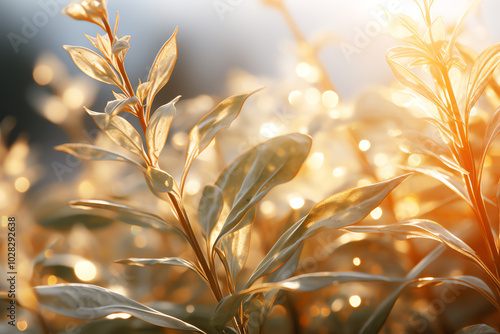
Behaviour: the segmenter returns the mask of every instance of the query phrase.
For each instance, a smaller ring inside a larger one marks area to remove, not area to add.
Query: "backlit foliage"
[[[453,297],[480,305],[482,309],[456,325],[428,325],[431,332],[456,331],[465,326],[461,333],[492,333],[499,324],[500,298],[500,243],[498,209],[498,175],[489,153],[500,130],[500,111],[490,112],[486,104],[500,97],[495,71],[500,63],[500,43],[477,54],[459,41],[466,14],[449,30],[442,18],[432,16],[433,0],[412,1],[421,14],[418,22],[405,14],[386,12],[390,33],[402,44],[387,51],[387,62],[401,86],[371,93],[369,106],[361,101],[354,107],[343,103],[320,60],[319,49],[303,36],[282,1],[263,1],[267,6],[282,13],[295,37],[299,58],[295,73],[307,82],[302,90],[268,93],[257,84],[216,103],[208,95],[184,103],[180,96],[164,104],[157,96],[168,84],[177,59],[177,28],[155,56],[146,81],[133,85],[124,65],[131,37],[118,35],[118,13],[112,28],[105,0],[72,3],[62,12],[71,19],[88,21],[103,29],[103,35],[86,36],[96,51],[80,46],[63,46],[79,69],[88,76],[112,87],[114,98],[100,112],[84,108],[100,130],[93,144],[69,142],[55,148],[83,160],[92,160],[72,190],[68,190],[69,206],[43,210],[37,222],[45,228],[65,226],[72,231],[64,241],[48,242],[39,256],[33,256],[33,278],[25,277],[24,285],[35,284],[31,310],[40,320],[47,317],[46,311],[82,320],[102,319],[80,325],[87,331],[107,325],[118,318],[155,333],[158,328],[207,333],[255,333],[279,331],[376,333],[418,331],[418,325],[446,315],[422,312],[422,303],[432,303],[443,288],[452,286],[460,292]],[[257,128],[257,119],[243,115],[260,96],[286,100],[293,113],[287,128],[272,120],[258,126],[261,137],[242,149],[233,143]],[[142,278],[110,285],[113,273],[89,260],[100,239],[107,254],[99,259],[101,266],[120,266],[121,274],[153,272],[150,282]],[[74,267],[75,278],[63,279],[56,275],[43,275],[45,266]],[[140,252],[116,259],[114,246],[124,238]],[[382,129],[403,151],[378,143],[370,138]],[[336,162],[327,175],[341,182],[325,190],[323,168]],[[100,225],[117,235],[92,237],[88,230]],[[345,156],[332,156],[326,147],[340,142]],[[19,177],[14,185],[18,193],[24,193],[31,185]],[[312,244],[329,239],[323,255],[314,253]],[[404,123],[416,109],[423,114],[411,127]],[[300,192],[300,187],[311,183],[317,188],[311,197]],[[299,111],[307,104],[317,118],[306,119]],[[480,109],[488,117],[485,126],[472,118]],[[284,210],[275,199],[290,189]],[[373,117],[372,109],[382,108],[388,117]],[[52,250],[67,247],[59,263]],[[77,125],[57,121],[69,134]],[[127,234],[113,225],[113,221],[128,224]],[[117,167],[98,169],[102,161],[112,161]],[[177,110],[198,109],[203,110],[184,115]],[[217,168],[229,155],[233,162]],[[348,162],[347,156],[358,163],[354,169]],[[303,264],[312,257],[313,269]],[[223,148],[221,142],[232,142],[231,148]],[[237,117],[244,118],[245,126],[238,125]],[[185,121],[197,114],[197,123]],[[10,150],[25,146],[21,140]]]

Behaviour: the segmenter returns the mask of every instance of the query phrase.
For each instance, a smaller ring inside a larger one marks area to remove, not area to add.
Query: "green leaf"
[[[143,267],[148,266],[152,266],[160,264],[161,265],[166,265],[181,266],[189,269],[194,272],[201,277],[206,281],[206,277],[202,272],[196,265],[189,261],[181,258],[175,257],[167,257],[163,258],[131,258],[119,260],[114,262],[117,263],[127,265],[133,265]]]
[[[354,224],[360,221],[382,202],[385,197],[398,185],[411,175],[407,174],[392,179],[366,186],[345,191],[331,196],[317,204],[313,207],[309,214],[290,227],[278,240],[257,267],[248,281],[246,287],[249,287],[257,279],[272,272],[284,264],[295,252],[301,243],[322,227],[339,228]]]
[[[91,77],[99,81],[109,84],[115,85],[122,88],[122,83],[113,69],[103,58],[96,53],[84,47],[64,45],[64,49],[68,52],[78,68]]]
[[[201,152],[206,149],[215,136],[221,129],[229,127],[229,126],[239,114],[243,104],[249,96],[258,91],[247,92],[227,98],[206,115],[194,126],[189,135],[184,169],[181,181],[181,192],[191,165]]]
[[[94,319],[103,317],[113,313],[122,312],[130,314],[137,318],[157,326],[175,329],[194,331],[204,333],[202,330],[181,320],[162,313],[138,302],[112,291],[98,286],[83,284],[57,284],[55,285],[35,287],[39,303],[46,308],[62,315],[79,319]]]
[[[108,115],[105,113],[94,112],[86,108],[85,109],[92,117],[94,121],[99,128],[107,133],[111,140],[120,146],[139,156],[143,156],[143,145],[142,138],[134,127],[125,119],[117,115],[112,118],[108,121]]]
[[[179,99],[180,95],[170,102],[160,107],[154,112],[149,121],[145,134],[148,150],[148,154],[151,160],[153,166],[157,166],[160,154],[165,144],[170,128],[171,124],[176,112],[175,105]]]
[[[130,163],[142,169],[143,168],[139,163],[124,156],[115,152],[89,144],[77,144],[70,143],[61,145],[55,147],[56,150],[68,153],[80,159],[87,160],[101,160],[122,161]]]
[[[212,231],[210,238],[210,245],[217,245],[226,235],[243,227],[248,221],[242,220],[246,213],[255,205],[275,186],[289,181],[295,177],[310,151],[311,143],[311,137],[299,133],[295,133],[272,138],[248,151],[222,172],[216,184],[223,192],[224,206],[217,225]]]
[[[477,324],[475,325],[469,326],[464,328],[460,330],[457,334],[498,334],[500,333],[493,328],[485,324]]]
[[[70,206],[75,208],[92,209],[99,209],[106,210],[113,213],[113,218],[127,224],[160,230],[170,230],[172,227],[178,229],[175,225],[166,221],[160,217],[155,215],[129,206],[119,203],[101,200],[80,200],[76,201],[69,202]]]
[[[171,75],[175,65],[177,57],[177,33],[178,29],[176,28],[173,34],[167,42],[162,46],[155,59],[150,70],[147,81],[151,83],[148,92],[146,101],[147,107],[147,116],[149,116],[151,106],[156,95],[167,83]]]

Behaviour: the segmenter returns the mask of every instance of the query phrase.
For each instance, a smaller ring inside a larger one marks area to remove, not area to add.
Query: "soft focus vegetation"
[[[9,146],[5,141],[14,124],[8,117],[1,123],[3,168],[0,192],[3,208],[14,209],[23,225],[18,255],[18,330],[36,333],[292,333],[495,333],[500,329],[500,170],[500,147],[496,139],[500,131],[500,79],[497,68],[500,63],[500,43],[478,50],[464,38],[465,23],[481,2],[475,1],[457,22],[447,22],[433,13],[434,0],[406,0],[419,16],[387,11],[388,31],[400,44],[387,51],[387,62],[396,79],[389,87],[374,87],[353,101],[342,101],[320,58],[321,45],[306,40],[282,0],[263,1],[267,9],[281,12],[295,39],[298,59],[292,79],[272,84],[241,70],[229,75],[227,97],[200,96],[162,101],[159,92],[176,83],[169,82],[178,57],[176,29],[155,56],[151,49],[151,67],[146,81],[129,77],[125,64],[132,37],[120,35],[119,14],[112,18],[104,0],[71,3],[62,12],[72,19],[90,22],[101,31],[95,36],[86,35],[93,48],[64,45],[75,65],[100,86],[90,87],[62,75],[61,62],[49,56],[42,57],[32,73],[38,85],[53,85],[54,96],[46,97],[38,112],[64,130],[71,142],[55,147],[67,157],[50,165],[59,178],[82,166],[81,172],[59,183],[47,184],[31,197],[31,187],[42,179],[42,170],[33,149],[22,136]],[[111,89],[114,98],[105,105],[90,108],[97,89]],[[92,119],[97,127],[86,129],[84,119]],[[13,329],[3,322],[0,328],[9,332]]]

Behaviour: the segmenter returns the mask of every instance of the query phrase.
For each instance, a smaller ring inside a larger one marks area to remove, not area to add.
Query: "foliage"
[[[177,28],[153,61],[147,80],[133,88],[124,66],[124,60],[129,49],[130,36],[118,37],[118,14],[112,30],[110,25],[105,0],[71,4],[63,12],[71,18],[91,22],[102,28],[106,34],[88,38],[100,54],[80,46],[64,46],[79,69],[95,80],[117,87],[121,92],[113,92],[116,99],[108,102],[103,112],[84,109],[115,145],[115,149],[87,144],[63,144],[55,148],[84,160],[106,160],[123,162],[142,173],[149,191],[172,209],[175,219],[124,203],[98,199],[82,199],[69,202],[72,208],[90,210],[95,216],[178,236],[188,244],[195,260],[185,258],[184,254],[154,258],[132,257],[114,261],[125,266],[181,266],[198,276],[212,294],[216,304],[206,322],[195,321],[187,316],[146,305],[106,288],[82,284],[59,284],[35,287],[38,302],[49,310],[78,319],[95,319],[117,313],[126,313],[155,326],[206,333],[246,333],[260,331],[280,291],[288,293],[309,292],[342,284],[378,284],[390,292],[363,322],[361,333],[377,333],[384,325],[395,305],[407,288],[417,289],[445,284],[462,286],[474,290],[500,312],[500,264],[498,218],[492,218],[490,205],[498,216],[498,205],[485,195],[483,177],[488,150],[500,132],[499,111],[493,113],[488,121],[480,150],[474,147],[470,117],[480,98],[488,87],[500,62],[500,45],[493,45],[472,59],[466,56],[470,51],[457,42],[464,16],[448,36],[442,18],[433,19],[431,15],[432,1],[415,2],[421,13],[426,29],[422,31],[414,20],[403,14],[387,13],[391,34],[406,45],[390,49],[386,60],[399,82],[426,102],[427,121],[436,128],[440,138],[429,138],[415,130],[402,133],[396,139],[404,152],[428,156],[439,161],[443,166],[400,166],[405,170],[422,174],[440,181],[466,203],[474,214],[485,249],[470,245],[440,222],[422,218],[380,225],[358,224],[383,202],[410,174],[405,174],[333,194],[314,205],[300,217],[291,217],[281,234],[273,242],[255,268],[246,268],[257,204],[273,189],[294,179],[309,155],[313,144],[310,136],[300,133],[293,133],[276,136],[247,150],[221,172],[215,182],[204,186],[198,206],[194,208],[186,203],[185,190],[190,171],[196,160],[239,115],[245,103],[257,90],[237,94],[223,100],[195,124],[188,134],[181,175],[178,181],[160,163],[172,124],[176,118],[176,105],[180,96],[152,111],[154,99],[168,82],[177,60]],[[349,271],[314,272],[295,275],[304,243],[326,227],[342,233],[359,233],[394,236],[400,239],[424,238],[438,242],[439,246],[422,258],[404,277]],[[423,276],[422,272],[442,255],[447,248],[478,267],[484,275]],[[463,333],[495,333],[491,327],[479,324],[462,329]],[[313,52],[306,54],[310,61],[319,64],[318,55]],[[322,72],[322,83],[325,89],[333,88]],[[283,9],[281,1],[271,1],[268,5]],[[421,66],[430,78],[424,78],[416,69]],[[449,74],[458,70],[462,76],[457,80]],[[244,269],[251,270],[251,275],[241,275]],[[295,29],[298,41],[305,43]],[[128,119],[131,114],[139,125]]]

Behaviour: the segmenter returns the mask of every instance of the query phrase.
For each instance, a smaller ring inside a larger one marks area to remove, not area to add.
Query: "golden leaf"
[[[223,205],[223,194],[221,189],[216,186],[208,185],[204,187],[198,208],[198,218],[199,222],[203,229],[207,238],[207,240],[216,224],[220,215]]]
[[[115,116],[107,122],[108,114],[95,112],[85,108],[85,109],[92,117],[97,126],[107,133],[112,141],[133,153],[140,156],[144,156],[143,143],[141,137],[135,128],[125,119],[119,116]]]
[[[442,17],[438,17],[432,24],[424,37],[424,42],[433,47],[436,52],[440,52],[441,48],[443,47],[446,40],[446,33],[444,23]]]
[[[224,207],[217,223],[210,236],[210,245],[215,245],[227,235],[232,232],[244,227],[250,221],[242,220],[246,213],[255,205],[275,186],[289,181],[295,177],[310,151],[311,143],[311,137],[298,133],[294,133],[273,138],[249,150],[222,172],[215,184],[223,191]]]
[[[401,149],[407,153],[413,153],[422,154],[436,158],[449,167],[463,174],[470,174],[465,169],[461,167],[457,161],[456,161],[448,148],[421,134],[415,131],[408,131],[403,134],[396,137]]]
[[[116,214],[112,217],[116,220],[130,225],[156,229],[156,230],[167,231],[173,228],[178,229],[176,225],[154,214],[135,208],[119,203],[101,200],[77,200],[69,203],[70,206],[74,208],[89,209],[98,209],[107,211]]]
[[[96,39],[97,43],[97,47],[101,53],[105,55],[106,57],[111,58],[112,54],[111,49],[111,44],[108,37],[109,36],[97,34],[97,38]]]
[[[172,176],[171,176],[166,172],[158,168],[153,167],[148,165],[147,175],[152,182],[154,187],[157,191],[162,192],[168,193],[177,191],[177,187],[175,181]]]
[[[152,82],[148,81],[147,81],[143,83],[139,83],[139,84],[136,91],[136,95],[139,100],[142,103],[148,94],[149,91],[151,87]]]
[[[249,296],[277,289],[289,291],[304,291],[304,292],[317,290],[326,287],[349,282],[371,282],[400,283],[405,281],[401,278],[395,278],[355,272],[317,272],[297,276],[278,282],[269,282],[256,285],[237,292],[222,299],[217,306],[211,323],[218,328],[224,326],[236,313],[245,299]]]
[[[106,127],[111,119],[118,114],[123,111],[127,111],[133,113],[134,113],[129,107],[129,106],[134,104],[139,103],[139,100],[134,96],[123,99],[120,99],[108,102],[105,108],[105,114],[107,115],[105,124],[103,125]]]
[[[157,167],[159,156],[165,144],[169,131],[170,127],[176,111],[175,108],[175,103],[179,100],[180,96],[178,96],[170,102],[158,108],[153,114],[150,120],[145,133],[146,141],[148,150],[148,154],[151,160],[151,164]]]
[[[117,85],[118,87],[122,87],[121,82],[117,75],[108,63],[100,56],[96,53],[88,49],[82,47],[65,45],[64,47],[69,53],[76,65],[87,75],[99,81],[109,84]]]
[[[465,121],[467,122],[472,108],[483,93],[489,82],[494,71],[500,63],[500,42],[487,48],[475,59],[469,77],[467,88],[465,116]]]
[[[219,249],[223,253],[229,273],[230,283],[234,288],[236,285],[236,281],[240,272],[244,266],[247,259],[250,245],[252,223],[255,217],[256,211],[255,206],[242,218],[242,225],[245,226],[228,235],[220,242]]]
[[[116,263],[127,265],[132,265],[141,267],[159,265],[166,265],[181,266],[189,269],[194,272],[198,275],[205,281],[207,280],[205,276],[202,272],[197,265],[188,260],[182,258],[176,257],[165,257],[163,258],[130,258],[114,261]]]
[[[74,144],[70,143],[61,145],[55,147],[56,150],[62,151],[84,160],[107,160],[122,161],[130,163],[140,168],[143,168],[140,164],[133,160],[129,158],[115,152],[92,145],[86,144]]]
[[[163,88],[168,81],[174,68],[177,57],[177,27],[172,36],[163,46],[160,50],[155,59],[150,70],[147,81],[151,82],[151,86],[148,92],[146,101],[147,107],[147,116],[149,116],[149,112],[154,98],[159,91]]]
[[[360,221],[382,202],[385,198],[393,189],[410,176],[410,174],[406,174],[392,179],[366,186],[345,191],[331,196],[315,205],[307,215],[293,225],[280,237],[254,271],[247,283],[246,287],[251,286],[255,280],[274,271],[288,261],[303,241],[312,235],[319,229],[324,227],[339,228],[354,224]]]
[[[344,229],[352,232],[392,234],[399,237],[410,238],[418,237],[432,239],[440,242],[454,251],[457,252],[481,267],[487,272],[491,273],[488,268],[480,258],[477,253],[464,242],[442,226],[436,222],[424,219],[415,219],[388,225],[362,226],[355,226],[345,227]]]
[[[393,37],[402,41],[413,45],[420,49],[425,50],[425,46],[424,43],[419,36],[419,28],[417,23],[410,17],[404,14],[397,14],[385,12],[388,18],[389,24],[389,31]]]
[[[130,47],[130,40],[131,36],[122,36],[124,37],[116,38],[114,39],[111,51],[114,55],[120,56],[122,60],[125,56],[127,52]]]
[[[191,165],[199,154],[208,146],[215,136],[221,129],[229,127],[229,126],[239,114],[244,103],[249,96],[258,91],[247,92],[227,98],[206,115],[194,126],[189,135],[184,169],[181,181],[181,192]]]
[[[473,206],[468,194],[463,183],[452,174],[445,170],[441,168],[432,166],[422,167],[400,166],[401,169],[418,172],[432,177],[436,179],[441,182],[458,195],[466,201],[473,209]]]
[[[479,180],[481,180],[482,173],[485,160],[486,159],[488,150],[491,144],[500,133],[500,108],[498,108],[493,114],[489,120],[487,124],[483,139],[481,158],[480,163],[478,168]]]
[[[101,318],[110,314],[120,312],[124,312],[132,315],[137,318],[157,326],[205,333],[204,331],[177,318],[167,315],[113,291],[98,286],[87,284],[54,284],[56,285],[34,287],[40,304],[51,311],[70,317],[81,319],[92,319]]]
[[[392,60],[389,56],[386,56],[387,61],[397,79],[404,85],[409,88],[426,98],[434,104],[438,109],[443,110],[447,110],[442,103],[436,95],[424,82],[408,69]]]

